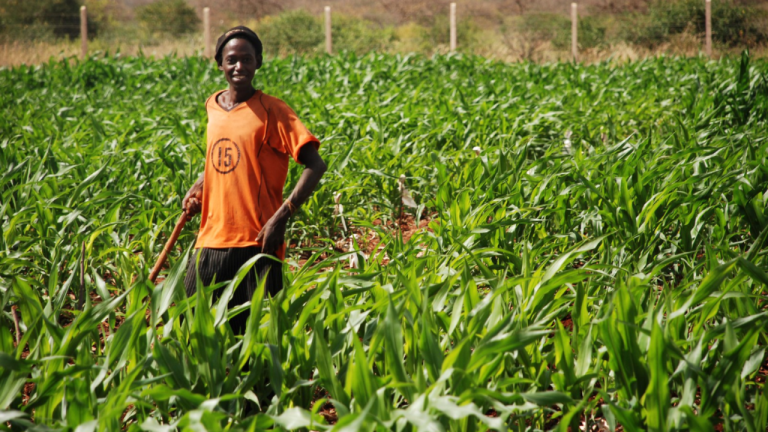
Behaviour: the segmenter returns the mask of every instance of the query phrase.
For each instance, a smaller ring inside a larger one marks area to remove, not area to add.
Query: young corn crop
[[[742,58],[722,60],[655,58],[624,64],[505,64],[468,56],[370,56],[270,59],[257,74],[255,86],[287,101],[322,142],[321,153],[330,168],[319,188],[290,224],[286,288],[277,296],[226,309],[233,282],[215,284],[186,299],[182,282],[199,218],[186,226],[161,282],[153,285],[146,277],[180,212],[180,199],[201,172],[205,155],[206,97],[226,85],[216,66],[201,58],[93,57],[83,62],[59,62],[0,70],[0,429],[104,431],[237,430],[318,430],[475,431],[484,430],[765,431],[768,420],[766,377],[768,261],[768,63]],[[234,336],[227,320],[239,313],[251,313],[245,337]],[[286,188],[291,189],[302,168],[293,163]],[[222,299],[212,300],[213,289],[226,286]]]

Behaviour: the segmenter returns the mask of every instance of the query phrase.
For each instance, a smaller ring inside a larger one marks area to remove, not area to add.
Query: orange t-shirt
[[[262,227],[283,203],[283,191],[288,171],[289,155],[297,162],[300,148],[310,142],[319,149],[319,140],[310,133],[290,107],[282,101],[258,90],[249,100],[238,105],[228,112],[219,105],[216,99],[223,91],[216,92],[206,102],[208,118],[207,135],[207,155],[205,165],[201,225],[195,248],[220,248],[260,246],[256,239]],[[277,255],[283,260],[285,248],[283,244]]]

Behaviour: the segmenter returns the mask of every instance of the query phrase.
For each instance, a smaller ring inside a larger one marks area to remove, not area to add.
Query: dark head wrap
[[[229,30],[219,37],[216,44],[215,59],[218,65],[222,65],[222,50],[224,45],[230,40],[234,38],[242,38],[248,40],[254,47],[258,59],[262,59],[263,49],[262,43],[257,34],[250,29],[244,26],[237,26]]]

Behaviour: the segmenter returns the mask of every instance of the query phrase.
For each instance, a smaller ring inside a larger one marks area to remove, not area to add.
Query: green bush
[[[334,15],[332,21],[333,51],[349,51],[358,54],[363,54],[372,51],[386,51],[394,40],[395,38],[394,30],[389,27],[382,27],[370,21],[354,17],[342,15]]]
[[[82,3],[78,0],[0,0],[0,31],[5,38],[14,39],[38,40],[42,39],[66,37],[73,38],[79,37],[80,27],[79,9]],[[89,20],[89,35],[92,36],[98,33],[99,26],[97,21]]]
[[[292,10],[273,16],[269,16],[260,21],[257,30],[263,41],[265,54],[276,56],[311,54],[320,52],[324,38],[323,26],[319,18],[314,16],[303,10]]]
[[[514,29],[530,41],[535,42],[553,41],[557,39],[562,39],[567,29],[570,29],[570,20],[563,16],[558,14],[546,13],[530,13],[520,17],[515,23]]]
[[[712,3],[713,15],[712,23],[713,39],[729,46],[744,45],[753,46],[768,41],[768,29],[757,20],[766,13],[755,8],[735,6],[719,0]],[[705,30],[705,15],[702,7],[697,13],[695,21],[697,32],[703,34]]]
[[[569,49],[571,45],[571,19],[560,14],[546,13],[531,13],[520,17],[515,27],[517,31],[530,40],[535,41],[551,41],[553,46],[558,49]],[[604,43],[607,28],[604,18],[599,16],[585,16],[578,19],[578,43],[580,48],[591,48]]]
[[[448,15],[444,14],[436,14],[431,20],[427,21],[422,34],[422,46],[433,47],[440,45],[449,45],[450,41],[450,24]],[[457,20],[457,47],[458,51],[471,51],[478,41],[479,29],[473,20],[469,19]]]
[[[200,21],[194,9],[183,0],[158,0],[158,1],[139,7],[137,11],[137,16],[142,26],[148,30],[151,34],[176,35],[181,35],[193,32],[199,30]]]
[[[604,44],[605,40],[606,32],[607,27],[602,17],[592,16],[586,16],[578,18],[578,44],[579,48],[592,48]],[[554,47],[561,49],[570,49],[571,43],[571,22],[566,18],[567,26],[560,27],[555,37],[552,41]]]
[[[705,32],[705,2],[700,0],[686,0],[668,1],[656,0],[651,6],[647,15],[630,15],[626,17],[623,27],[624,38],[630,42],[651,47],[654,47],[669,40],[670,36],[686,32],[692,32],[702,36]],[[760,23],[760,18],[765,16],[765,12],[752,7],[740,6],[724,0],[712,0],[712,26],[713,40],[728,46],[753,46],[768,41],[768,31]]]
[[[314,16],[303,10],[294,10],[284,12],[275,16],[269,16],[260,21],[257,26],[257,31],[263,40],[265,53],[275,56],[298,55],[310,55],[324,52],[324,23],[321,17]],[[360,54],[369,52],[386,50],[391,42],[395,39],[394,32],[391,28],[384,28],[367,20],[349,16],[335,14],[332,19],[333,50],[337,52],[348,51]]]

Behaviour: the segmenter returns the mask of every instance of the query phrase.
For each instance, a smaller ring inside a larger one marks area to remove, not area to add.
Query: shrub
[[[426,37],[427,33],[427,29],[415,22],[409,22],[399,26],[393,30],[392,52],[404,52],[408,53],[413,52],[429,52],[433,47],[428,42]]]
[[[158,1],[139,7],[137,11],[137,16],[142,26],[148,30],[151,34],[176,35],[180,35],[190,33],[199,29],[200,21],[194,9],[183,0],[158,0]]]
[[[519,17],[515,22],[513,26],[514,30],[518,32],[528,39],[533,42],[553,41],[556,39],[562,39],[561,34],[565,33],[567,29],[570,29],[570,20],[561,15],[550,13],[530,13]]]
[[[257,31],[264,42],[264,51],[270,55],[276,56],[317,54],[324,52],[324,23],[322,18],[312,15],[304,10],[292,10],[273,16],[266,17],[257,24]],[[390,28],[384,28],[367,20],[335,13],[332,20],[333,48],[334,52],[349,51],[360,54],[372,51],[379,51],[386,50],[395,38],[394,30]]]
[[[594,16],[584,16],[578,18],[578,44],[579,48],[592,48],[602,44],[605,42],[606,29],[607,27],[602,17]],[[571,43],[571,23],[569,19],[565,19],[567,26],[561,26],[552,41],[554,47],[561,49],[570,49]]]
[[[744,45],[753,46],[768,41],[768,30],[759,23],[758,19],[765,16],[764,12],[755,8],[735,6],[723,1],[719,0],[712,3],[713,14],[712,25],[713,39],[729,46]],[[705,30],[705,20],[704,7],[697,11],[695,23],[697,32],[703,34]]]
[[[79,13],[80,3],[76,0],[3,0],[0,4],[0,31],[12,39],[45,39],[51,37],[78,37],[80,24]],[[88,27],[92,34],[97,32],[97,27],[95,23]]]
[[[559,14],[547,13],[531,13],[520,17],[515,26],[515,30],[522,34],[527,39],[540,42],[551,41],[553,46],[558,49],[569,49],[571,44],[571,23],[570,18]],[[604,43],[607,26],[602,16],[585,16],[578,19],[578,43],[580,48],[591,48]]]
[[[670,36],[688,31],[701,36],[705,33],[705,2],[698,0],[688,0],[668,1],[656,0],[650,7],[647,15],[630,15],[625,18],[623,29],[624,38],[630,42],[651,47],[654,47],[669,40]],[[724,0],[712,0],[712,26],[713,40],[722,44],[730,46],[743,45],[752,46],[765,42],[768,38],[768,32],[760,25],[759,20],[765,13],[753,7],[739,6]]]
[[[436,14],[429,20],[425,20],[426,25],[423,28],[422,36],[423,40],[421,46],[435,47],[439,45],[447,46],[450,42],[450,24],[448,15],[444,14]],[[457,21],[457,49],[460,51],[471,51],[478,41],[479,28],[472,19],[462,19]]]
[[[281,56],[297,54],[311,54],[320,52],[324,38],[323,28],[320,18],[314,16],[303,10],[292,10],[273,16],[269,16],[260,21],[257,30],[263,41],[265,54],[276,56]]]
[[[332,23],[333,47],[334,51],[349,51],[358,54],[363,54],[372,51],[387,51],[395,39],[395,34],[393,29],[389,27],[383,27],[367,20],[339,14],[333,16]]]

